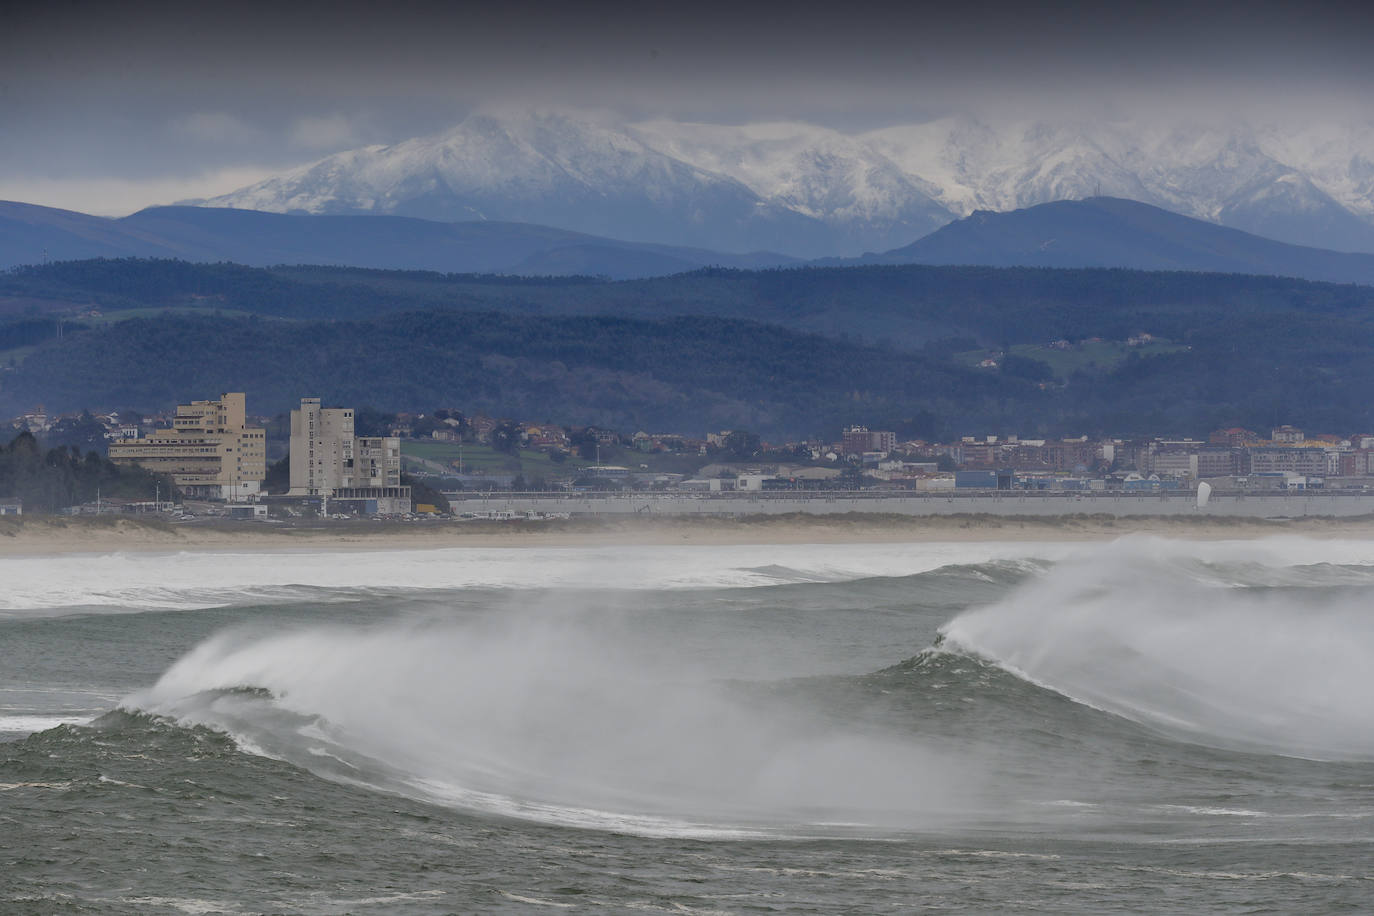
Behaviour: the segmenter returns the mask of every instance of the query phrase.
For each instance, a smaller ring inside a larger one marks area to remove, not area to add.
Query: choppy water
[[[517,912],[826,913],[1146,911],[1365,912],[1374,898],[1374,543],[1291,539],[1211,544],[1131,537],[1108,545],[964,544],[233,553],[0,559],[0,913],[428,913]]]

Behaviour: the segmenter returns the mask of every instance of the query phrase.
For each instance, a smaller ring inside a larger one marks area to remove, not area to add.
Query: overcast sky
[[[133,3],[44,0],[7,13],[0,30],[0,198],[120,215],[146,205],[228,191],[290,166],[364,143],[392,142],[451,126],[480,105],[592,106],[641,117],[731,122],[795,119],[856,130],[968,111],[987,117],[1155,117],[1374,120],[1374,4],[1330,3],[1149,4],[960,2],[923,10],[922,4],[688,3],[652,13],[648,3],[520,4],[392,3]]]

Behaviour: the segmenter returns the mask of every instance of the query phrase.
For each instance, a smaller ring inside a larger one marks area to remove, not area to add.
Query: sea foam
[[[899,544],[561,547],[387,550],[212,551],[0,558],[0,616],[40,616],[71,611],[102,612],[191,609],[251,603],[323,600],[329,590],[348,597],[364,589],[668,589],[769,586],[791,581],[846,581],[860,578],[910,575],[947,565],[1026,556],[1054,557],[1067,551],[1062,545],[990,544]]]
[[[395,618],[373,625],[299,627],[288,632],[230,631],[211,638],[172,666],[153,688],[127,698],[125,706],[227,731],[258,752],[287,759],[323,776],[417,796],[455,807],[564,825],[654,835],[742,836],[770,827],[841,822],[910,827],[940,822],[954,809],[966,810],[975,767],[914,736],[850,726],[777,692],[752,692],[705,674],[699,660],[662,653],[644,657],[611,617],[583,612],[561,597],[558,602],[481,618]]]
[[[945,646],[971,652],[1079,701],[1193,741],[1320,758],[1374,758],[1374,709],[1367,700],[1374,687],[1374,616],[1369,612],[1374,580],[1368,573],[1374,546],[1361,542],[1273,541],[1217,545],[1133,537],[1060,564],[993,605],[963,613],[942,628]],[[1344,564],[1354,572],[1340,586],[1311,587],[1303,563]],[[1244,586],[1244,570],[1265,569],[1262,586]]]

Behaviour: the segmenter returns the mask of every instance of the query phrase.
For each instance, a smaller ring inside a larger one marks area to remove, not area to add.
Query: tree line
[[[17,435],[5,446],[0,446],[0,499],[22,499],[25,512],[49,513],[102,498],[153,499],[159,489],[164,497],[171,498],[175,492],[166,478],[137,467],[119,467],[95,451],[82,452],[76,447],[60,446],[44,449],[34,435],[26,431]]]

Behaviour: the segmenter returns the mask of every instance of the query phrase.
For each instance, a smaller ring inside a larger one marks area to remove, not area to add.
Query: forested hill
[[[1007,212],[980,211],[951,223],[905,247],[860,259],[872,263],[968,264],[1007,266],[1085,267],[1115,266],[1149,270],[1203,270],[1291,276],[1339,282],[1374,283],[1374,254],[1331,251],[1288,244],[1130,200],[1096,196],[1085,200],[1061,200]]]
[[[713,318],[674,318],[649,321],[611,317],[555,317],[433,310],[398,314],[374,321],[313,322],[171,314],[101,325],[40,345],[15,369],[0,374],[0,416],[43,403],[52,411],[88,407],[155,409],[229,390],[246,390],[255,413],[286,411],[303,396],[322,396],[331,402],[425,411],[448,405],[530,420],[697,434],[724,428],[748,428],[768,437],[833,436],[845,424],[860,422],[924,437],[979,433],[1201,435],[1221,425],[1265,426],[1290,420],[1327,430],[1373,431],[1374,328],[1360,319],[1293,315],[1208,326],[1150,356],[1133,350],[1120,360],[1055,367],[1056,350],[1044,356],[1007,354],[996,369],[976,368],[957,355],[934,350],[921,355],[802,334],[759,323]]]
[[[659,276],[707,265],[750,267],[793,263],[795,259],[765,252],[738,254],[601,237],[546,226],[490,220],[448,222],[383,215],[324,215],[185,206],[153,207],[116,219],[9,201],[0,201],[0,269],[46,261],[102,257],[178,258],[207,263],[226,261],[262,266],[280,263],[360,264],[371,267],[532,274],[591,272],[617,277]]]
[[[331,402],[420,410],[451,404],[534,420],[701,433],[711,429],[742,427],[770,435],[826,433],[858,413],[929,427],[935,414],[993,416],[1004,402],[1033,398],[1040,392],[1030,380],[991,375],[939,362],[738,320],[679,318],[649,321],[608,317],[546,317],[474,312],[429,311],[396,314],[380,321],[294,322],[192,315],[136,318],[73,334],[37,349],[0,387],[0,407],[44,403],[51,409],[97,402],[149,409],[209,392],[246,390],[252,410],[271,414],[296,406],[302,396],[323,396]]]
[[[984,347],[1096,336],[1117,340],[1142,331],[1175,339],[1216,321],[1288,314],[1348,316],[1374,312],[1374,288],[1261,276],[1092,269],[885,266],[754,271],[708,270],[649,280],[614,282],[585,277],[542,279],[324,267],[251,268],[230,264],[194,264],[180,261],[127,259],[66,262],[0,273],[0,321],[46,313],[73,314],[97,307],[108,313],[151,307],[233,311],[296,319],[373,319],[391,313],[436,307],[546,315],[602,314],[651,319],[682,315],[708,315],[755,320],[851,340],[877,342],[910,349],[944,338],[967,338]]]
[[[147,411],[227,390],[247,390],[255,410],[271,414],[308,395],[396,410],[456,406],[530,419],[695,433],[740,426],[773,437],[833,434],[845,423],[871,423],[911,434],[1202,434],[1225,424],[1264,427],[1284,422],[1349,433],[1373,431],[1374,289],[1266,277],[1094,270],[886,267],[749,272],[704,271],[656,280],[615,283],[585,278],[554,281],[305,267],[268,270],[166,261],[92,261],[58,264],[0,275],[0,417],[44,404],[50,411],[131,407]]]

